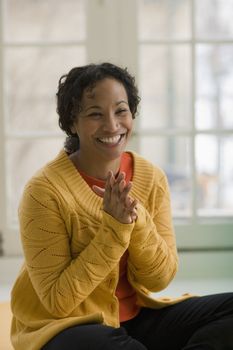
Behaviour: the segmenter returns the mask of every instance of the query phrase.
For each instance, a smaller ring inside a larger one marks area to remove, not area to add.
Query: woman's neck
[[[101,180],[106,180],[107,177],[110,170],[112,171],[114,175],[118,172],[120,167],[121,157],[118,158],[113,160],[105,161],[100,161],[95,159],[93,163],[93,159],[89,159],[86,157],[82,157],[79,151],[75,151],[77,152],[71,154],[69,157],[72,162],[77,169],[83,172],[87,175]]]

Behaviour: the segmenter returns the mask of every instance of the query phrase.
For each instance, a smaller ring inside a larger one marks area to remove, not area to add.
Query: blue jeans
[[[41,350],[118,350],[220,350],[233,350],[233,293],[226,293],[199,297],[193,297],[177,304],[158,310],[146,308],[142,308],[141,312],[134,319],[121,323],[121,328],[114,328],[99,324],[84,325],[72,327],[65,330],[58,334],[45,345]]]

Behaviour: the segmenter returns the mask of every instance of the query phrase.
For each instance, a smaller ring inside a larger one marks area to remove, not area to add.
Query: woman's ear
[[[70,129],[73,134],[77,134],[77,131],[75,125],[72,125],[70,128]]]

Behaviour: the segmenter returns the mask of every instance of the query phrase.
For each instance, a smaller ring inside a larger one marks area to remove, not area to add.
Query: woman
[[[138,92],[133,78],[127,70],[108,63],[75,68],[60,79],[57,95],[57,108],[60,126],[68,136],[64,150],[33,177],[26,186],[19,209],[19,219],[25,263],[12,291],[12,342],[16,350],[42,350],[133,349],[233,349],[232,327],[233,323],[233,293],[201,297],[186,295],[176,299],[168,298],[152,299],[148,292],[156,292],[165,288],[173,278],[177,270],[178,261],[170,209],[169,191],[166,177],[162,170],[154,166],[135,153],[124,151],[131,134],[139,101]]]

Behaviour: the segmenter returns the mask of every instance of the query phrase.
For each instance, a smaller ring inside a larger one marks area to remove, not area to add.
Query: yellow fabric
[[[46,342],[63,329],[73,325],[96,322],[119,327],[119,315],[118,302],[115,292],[118,280],[119,262],[122,255],[128,249],[129,253],[128,264],[128,280],[136,290],[138,305],[159,308],[178,302],[188,296],[153,300],[149,295],[149,291],[154,292],[164,289],[173,278],[177,270],[177,253],[171,217],[168,184],[164,173],[136,154],[132,153],[134,163],[132,196],[140,201],[136,223],[122,224],[101,209],[102,199],[93,192],[77,171],[65,152],[61,151],[55,160],[49,163],[32,178],[25,188],[19,210],[20,231],[25,258],[25,263],[12,291],[12,309],[13,315],[11,336],[15,350],[39,350]]]

